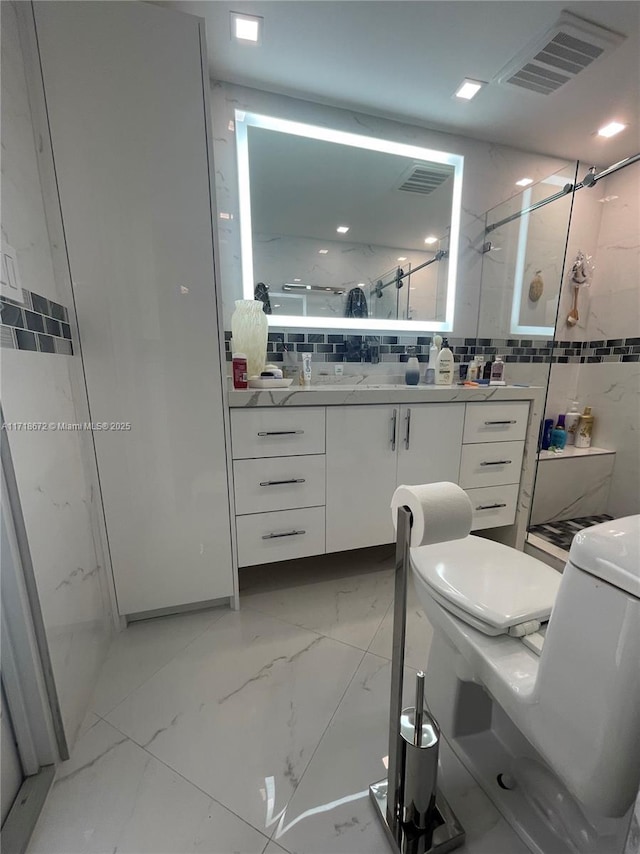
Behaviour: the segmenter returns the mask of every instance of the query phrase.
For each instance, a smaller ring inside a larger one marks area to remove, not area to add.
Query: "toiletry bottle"
[[[504,385],[504,364],[502,356],[498,355],[495,361],[491,364],[490,383],[492,385]]]
[[[440,345],[442,340],[440,336],[434,336],[429,351],[429,360],[427,369],[425,373],[425,380],[426,384],[433,385],[436,381],[435,376],[436,378],[437,358],[439,353]]]
[[[469,365],[467,376],[468,381],[476,381],[478,377],[478,362],[476,356],[474,355]]]
[[[305,387],[309,387],[311,384],[312,370],[311,365],[311,361],[312,353],[303,353],[302,356],[303,369],[302,373],[303,379],[303,383]]]
[[[483,365],[482,377],[481,378],[485,380],[490,380],[491,377],[492,365],[493,364],[490,359]]]
[[[233,385],[234,389],[247,389],[248,383],[247,356],[243,353],[233,353],[232,358],[232,371]]]
[[[541,446],[543,450],[548,450],[552,443],[552,433],[554,425],[553,419],[545,419],[544,424],[542,440]]]
[[[587,448],[591,446],[592,436],[594,421],[594,417],[591,413],[591,406],[585,406],[584,412],[580,417],[577,430],[575,436],[575,444],[576,448]]]
[[[454,372],[454,360],[452,352],[449,348],[447,339],[444,338],[442,348],[437,358],[436,377],[436,383],[440,385],[452,385]]]
[[[420,369],[418,360],[415,355],[411,355],[408,359],[405,372],[405,384],[414,386],[418,385],[420,377]]]
[[[484,372],[485,366],[484,356],[483,355],[476,356],[477,366],[477,375],[476,379],[481,380],[483,379]]]
[[[564,449],[566,445],[567,437],[565,426],[565,415],[561,413],[558,417],[558,421],[555,427],[553,428],[551,438],[551,445],[560,450]]]
[[[578,405],[578,401],[573,401],[571,407],[565,415],[565,427],[567,434],[567,445],[574,445],[580,416]]]

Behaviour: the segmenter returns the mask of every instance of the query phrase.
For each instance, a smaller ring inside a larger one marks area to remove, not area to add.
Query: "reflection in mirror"
[[[572,191],[575,179],[575,161],[487,212],[478,335],[482,337],[504,339],[514,336],[541,336],[553,338],[561,286],[572,202]]]
[[[261,299],[273,325],[285,326],[448,331],[453,322],[463,160],[460,156],[238,111],[236,115],[244,297]]]

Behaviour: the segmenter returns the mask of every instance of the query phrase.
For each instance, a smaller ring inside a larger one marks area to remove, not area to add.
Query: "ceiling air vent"
[[[567,83],[596,60],[619,45],[626,37],[567,12],[563,11],[555,25],[526,45],[499,73],[495,79],[498,83],[514,85],[541,94],[548,95]]]
[[[428,194],[432,192],[449,178],[453,171],[451,166],[443,165],[442,166],[432,163],[426,165],[422,163],[415,163],[411,168],[402,183],[398,188],[398,190],[423,194]]]

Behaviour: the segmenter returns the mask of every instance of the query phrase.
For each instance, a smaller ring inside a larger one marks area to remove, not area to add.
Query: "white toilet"
[[[427,667],[426,698],[448,742],[532,851],[542,854],[622,854],[640,781],[640,515],[593,526],[575,536],[563,575],[521,552],[479,536],[410,550],[414,580],[423,609],[435,629]]]

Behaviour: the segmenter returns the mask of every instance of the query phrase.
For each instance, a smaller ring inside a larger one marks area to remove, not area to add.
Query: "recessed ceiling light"
[[[456,98],[467,100],[471,100],[480,90],[485,84],[484,82],[475,80],[468,78],[464,78],[463,82],[455,93]]]
[[[407,260],[407,256],[401,256],[396,259],[399,261],[405,261]]]
[[[232,37],[239,41],[249,43],[256,45],[261,44],[262,36],[263,18],[261,17],[232,12],[230,13],[231,23],[231,31]]]
[[[294,282],[297,283],[301,282],[301,279],[299,278],[294,278]]]
[[[346,234],[349,230],[349,226],[346,226],[342,225],[337,227],[336,231],[341,234]]]
[[[526,177],[515,182],[517,186],[525,187],[533,183],[533,179]]]
[[[319,252],[319,254],[324,254],[322,255],[328,254],[329,249],[320,249]]]
[[[627,125],[616,121],[612,121],[598,130],[598,135],[607,138],[613,137],[625,129]]]
[[[425,243],[429,245],[436,243],[438,240],[438,238],[432,235],[425,237]]]

